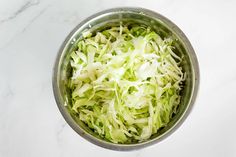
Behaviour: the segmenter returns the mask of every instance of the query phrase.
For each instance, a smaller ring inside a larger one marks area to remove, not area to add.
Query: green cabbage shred
[[[115,143],[126,143],[141,142],[148,139],[159,130],[167,125],[173,116],[177,111],[181,99],[180,92],[182,89],[185,76],[181,66],[182,58],[174,53],[173,39],[171,37],[163,39],[155,32],[148,27],[135,25],[131,26],[125,25],[115,26],[107,29],[93,33],[87,32],[83,33],[84,36],[77,43],[77,48],[71,54],[70,64],[72,68],[72,75],[69,82],[69,87],[71,91],[72,109],[78,118],[83,122],[94,132],[102,138]]]

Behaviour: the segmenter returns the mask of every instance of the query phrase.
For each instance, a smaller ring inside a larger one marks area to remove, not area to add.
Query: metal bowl
[[[54,94],[59,110],[69,125],[81,136],[91,142],[102,147],[115,150],[132,150],[142,148],[159,142],[174,132],[184,121],[189,114],[192,108],[197,94],[199,82],[199,68],[197,59],[194,51],[189,41],[182,31],[173,23],[162,15],[146,9],[140,8],[115,8],[100,12],[90,17],[83,21],[71,32],[63,43],[60,49],[55,63],[53,75],[53,88]],[[166,127],[161,129],[148,140],[140,143],[122,144],[116,144],[101,138],[92,131],[71,112],[67,107],[72,104],[69,98],[71,93],[66,84],[71,74],[71,68],[69,63],[70,57],[70,52],[75,48],[76,42],[81,38],[82,34],[85,30],[96,31],[106,28],[106,27],[120,24],[120,22],[125,23],[132,23],[143,24],[149,26],[154,30],[162,37],[171,36],[177,40],[173,43],[175,47],[174,52],[183,58],[182,66],[187,75],[184,88],[181,94],[182,95],[181,102],[176,115],[171,120]]]

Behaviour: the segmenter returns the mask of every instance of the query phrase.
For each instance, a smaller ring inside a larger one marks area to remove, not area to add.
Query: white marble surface
[[[169,0],[75,0],[0,0],[0,7],[0,157],[78,157],[82,156],[145,157],[150,156],[171,157],[175,156],[190,157],[207,157],[211,156],[218,157],[226,156],[231,157],[236,157],[236,61],[236,8],[236,0],[201,0],[197,1],[183,0],[179,1]],[[199,94],[193,111],[183,125],[172,135],[161,143],[138,151],[126,152],[117,152],[101,148],[88,142],[75,133],[65,122],[58,110],[53,95],[51,81],[53,64],[58,50],[62,42],[67,35],[81,20],[98,11],[116,6],[138,6],[154,10],[168,17],[182,29],[188,37],[196,51],[199,61],[201,73],[201,81]]]

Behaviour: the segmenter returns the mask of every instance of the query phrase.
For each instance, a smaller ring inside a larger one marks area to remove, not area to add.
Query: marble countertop
[[[224,156],[231,157],[236,156],[236,125],[235,121],[236,117],[236,53],[235,48],[236,40],[236,1],[212,0],[204,1],[182,0],[178,1],[170,0],[118,0],[112,1],[106,0],[0,0],[0,111],[0,157],[69,157],[87,156],[140,157],[154,156],[167,157],[179,156],[186,157],[207,157],[211,156],[218,157]],[[90,143],[79,136],[71,129],[62,117],[55,103],[51,85],[52,69],[58,50],[63,41],[70,31],[82,20],[92,14],[104,9],[119,6],[135,6],[147,8],[163,14],[179,26],[188,37],[196,52],[199,61],[201,78],[199,94],[193,111],[181,127],[172,135],[160,143],[141,150],[128,152],[118,152],[104,149]]]

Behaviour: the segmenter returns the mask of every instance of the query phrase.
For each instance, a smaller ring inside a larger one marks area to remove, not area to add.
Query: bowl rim
[[[158,143],[169,136],[179,128],[183,123],[186,119],[190,113],[194,105],[193,105],[196,99],[198,91],[200,78],[199,66],[196,54],[190,42],[184,33],[180,29],[177,25],[162,15],[156,12],[152,11],[148,9],[137,7],[116,7],[118,8],[113,8],[102,11],[99,12],[90,16],[81,22],[71,31],[62,44],[57,54],[53,69],[52,83],[54,96],[57,105],[63,117],[70,127],[82,137],[87,140],[96,145],[101,147],[113,150],[122,151],[136,150],[142,148]],[[62,56],[65,52],[64,51],[72,37],[76,34],[77,30],[93,19],[101,17],[111,13],[120,13],[125,12],[141,13],[155,18],[161,21],[166,25],[170,27],[172,32],[176,33],[181,40],[185,46],[186,50],[189,55],[192,64],[193,76],[193,86],[192,91],[191,89],[192,94],[186,108],[183,113],[173,126],[172,126],[165,132],[159,136],[141,143],[129,144],[118,144],[99,139],[84,131],[73,119],[68,112],[64,105],[63,99],[59,89],[58,80],[59,66],[61,62]]]

